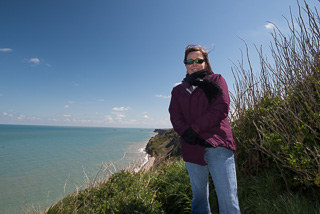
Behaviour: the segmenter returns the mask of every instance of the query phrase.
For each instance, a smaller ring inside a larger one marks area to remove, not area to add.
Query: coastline
[[[147,171],[151,169],[154,163],[155,159],[155,157],[150,156],[152,155],[147,154],[142,164],[134,169],[134,172]]]
[[[142,164],[137,167],[136,167],[132,170],[137,173],[138,172],[143,171],[147,171],[151,170],[154,165],[154,164],[156,160],[155,153],[150,151],[148,148],[150,147],[150,146],[154,141],[154,139],[165,133],[165,129],[156,129],[152,132],[156,133],[155,135],[150,138],[144,148],[140,149],[145,153],[146,153],[146,156],[145,156],[143,161]]]
[[[145,148],[148,142],[155,134],[154,129],[106,128],[64,127],[2,125],[0,141],[1,147],[0,155],[4,158],[0,168],[1,174],[1,202],[0,200],[1,213],[7,214],[17,212],[25,207],[29,208],[35,206],[43,209],[56,202],[66,195],[75,191],[86,188],[90,184],[106,179],[112,174],[122,170],[133,168],[147,162]]]
[[[155,161],[155,157],[153,157],[149,155],[148,160],[140,169],[140,171],[146,171],[150,170],[153,166]]]
[[[147,154],[146,155],[143,162],[135,171],[136,172],[143,171],[147,171],[159,165],[165,160],[172,157],[180,157],[181,155],[181,151],[180,138],[177,134],[173,129],[155,129],[154,131],[156,134],[150,138],[143,151]]]
[[[154,137],[158,135],[159,134],[156,134],[150,138],[147,143],[146,143],[144,148],[141,148],[141,152],[145,153],[144,160],[143,158],[142,164],[140,164],[136,167],[134,167],[133,171],[137,173],[138,172],[143,171],[147,171],[151,169],[154,163],[155,159],[156,158],[151,155],[152,154],[148,154],[147,149],[148,144],[151,142]],[[153,131],[156,132],[156,131],[157,130]]]

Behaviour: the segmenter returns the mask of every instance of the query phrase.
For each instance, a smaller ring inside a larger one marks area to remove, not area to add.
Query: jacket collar
[[[184,81],[183,80],[181,85],[185,88],[190,88],[191,86],[188,82]]]

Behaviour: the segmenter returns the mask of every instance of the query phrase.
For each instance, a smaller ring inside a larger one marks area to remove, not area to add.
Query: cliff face
[[[163,161],[171,157],[180,157],[181,155],[180,137],[179,136],[173,129],[157,129],[153,132],[157,132],[158,134],[150,139],[145,149],[147,153],[153,157],[155,157],[155,161],[154,166],[160,165],[159,164]]]

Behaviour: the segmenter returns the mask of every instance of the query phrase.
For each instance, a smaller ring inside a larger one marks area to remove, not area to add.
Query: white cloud
[[[104,120],[108,123],[113,123],[114,122],[113,118],[109,115],[107,115]]]
[[[65,123],[66,122],[72,122],[72,120],[71,115],[63,115]]]
[[[31,58],[27,61],[34,64],[40,64],[40,59],[38,58]]]
[[[9,52],[14,51],[10,48],[0,48],[0,52]]]
[[[13,114],[5,112],[4,111],[3,116],[12,117],[13,117]]]
[[[167,99],[171,97],[170,95],[155,95],[156,97],[161,98]]]
[[[49,118],[48,121],[59,122],[61,120],[54,118]]]
[[[119,112],[113,112],[117,117],[118,119],[122,118],[121,119],[126,117],[126,115]]]
[[[70,104],[74,104],[76,102],[72,101],[68,101],[67,103],[69,103],[64,106],[65,109],[70,108]]]
[[[146,119],[148,119],[150,117],[147,115],[142,116]]]
[[[131,107],[115,107],[111,110],[116,111],[127,111],[131,109]]]
[[[275,27],[275,25],[271,23],[269,23],[265,25],[265,28],[268,29],[274,29]]]
[[[22,120],[26,118],[26,116],[24,115],[19,115],[17,118],[17,120]]]
[[[104,102],[106,100],[102,99],[97,100],[100,102]]]
[[[120,112],[111,112],[116,115],[116,119],[120,121],[124,118],[126,117],[126,115]]]
[[[35,117],[30,117],[32,118],[28,118],[32,121],[37,121],[41,120],[41,118]]]

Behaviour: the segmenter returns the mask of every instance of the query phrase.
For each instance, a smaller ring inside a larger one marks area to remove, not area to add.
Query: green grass
[[[78,193],[72,194],[66,197],[58,203],[50,208],[46,213],[50,214],[57,213],[190,213],[190,204],[191,190],[188,181],[189,181],[183,161],[176,162],[171,162],[170,166],[162,167],[157,170],[136,173],[124,170],[114,174],[109,180],[100,184],[95,187],[88,188]]]
[[[313,189],[302,191],[301,190],[297,191],[287,189],[282,177],[276,171],[271,170],[269,171],[262,172],[256,176],[244,177],[239,176],[238,183],[238,194],[242,213],[269,214],[279,213],[284,214],[315,214],[320,213],[319,189]]]
[[[109,180],[66,197],[48,210],[46,214],[67,213],[153,213],[190,213],[191,207],[192,193],[186,168],[182,160],[172,160],[164,163],[156,169],[149,171],[136,173],[124,170],[114,174]],[[242,213],[252,213],[256,214],[277,213],[285,214],[290,213],[307,214],[320,213],[319,191],[317,190],[311,193],[307,191],[300,192],[295,192],[287,190],[282,178],[275,172],[269,171],[253,176],[246,176],[238,175],[238,188],[239,200]],[[211,208],[213,213],[218,213],[217,199],[214,191],[214,187],[211,183],[210,188],[210,198]]]

